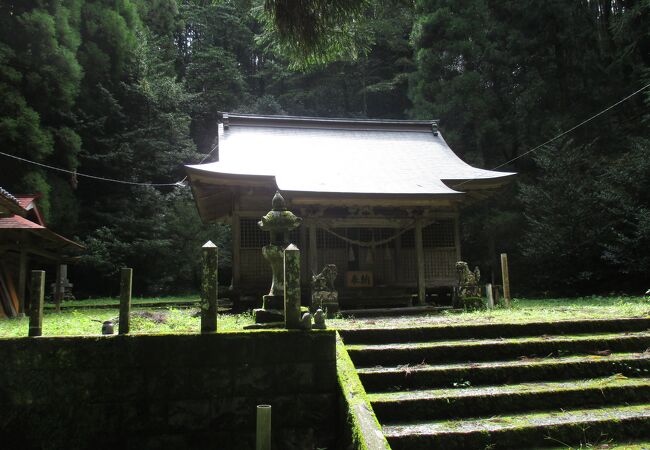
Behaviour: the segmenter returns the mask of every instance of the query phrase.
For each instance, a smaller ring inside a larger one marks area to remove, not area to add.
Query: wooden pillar
[[[26,295],[27,272],[28,266],[28,256],[26,251],[22,250],[20,253],[19,266],[19,270],[18,293],[19,297],[18,314],[24,314],[26,310],[25,306],[27,302]]]
[[[217,265],[218,267],[218,250],[215,244],[208,240],[202,248],[202,284],[200,304],[201,318],[201,333],[212,333],[217,331],[217,308],[218,286]]]
[[[398,236],[395,240],[395,251],[393,263],[394,271],[394,275],[396,283],[398,283],[402,280],[400,272],[400,267],[402,255],[402,251],[401,242],[402,236]]]
[[[241,219],[239,213],[239,203],[238,199],[235,199],[234,209],[233,213],[231,226],[232,246],[232,284],[231,288],[236,291],[240,290],[241,284]]]
[[[509,278],[508,263],[507,254],[503,253],[501,255],[501,266],[502,272],[503,290],[504,302],[505,306],[510,306],[511,299],[510,292]]]
[[[315,223],[314,223],[309,226],[309,271],[313,274],[319,273],[318,272],[317,243],[317,227]]]
[[[30,313],[29,327],[28,336],[42,336],[43,309],[44,303],[45,279],[45,272],[41,270],[35,270],[31,272],[31,290]]]
[[[294,244],[290,244],[284,251],[284,309],[285,327],[288,329],[296,329],[300,328],[301,297],[300,280],[300,251]]]
[[[311,277],[309,271],[309,269],[306,263],[308,261],[303,261],[301,258],[301,281],[305,286],[309,286],[311,281]],[[299,248],[303,249],[303,250],[308,248],[308,244],[307,227],[303,225],[299,227]]]
[[[422,306],[425,302],[426,287],[425,270],[425,263],[423,241],[422,233],[423,225],[423,219],[418,219],[415,224],[415,245],[416,255],[417,275],[418,297],[418,304]]]
[[[456,261],[461,261],[462,259],[461,250],[460,229],[460,225],[459,214],[456,214],[454,218],[454,238],[456,250]]]
[[[130,330],[130,313],[131,307],[132,285],[132,278],[133,270],[130,268],[121,268],[120,291],[120,299],[119,322],[118,334],[127,334]]]
[[[55,287],[54,298],[55,304],[55,308],[56,312],[61,312],[61,305],[63,294],[63,276],[62,265],[58,261],[56,265]]]

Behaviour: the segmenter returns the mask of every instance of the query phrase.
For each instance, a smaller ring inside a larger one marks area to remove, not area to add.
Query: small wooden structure
[[[441,135],[435,121],[372,120],[242,115],[222,113],[219,128],[217,162],[186,167],[199,213],[205,222],[221,221],[231,224],[233,245],[233,288],[239,293],[259,293],[268,288],[271,272],[259,249],[268,243],[268,234],[259,229],[257,222],[266,211],[276,190],[281,190],[290,210],[304,218],[303,224],[290,238],[302,251],[302,284],[308,288],[311,275],[317,273],[327,264],[335,264],[342,275],[337,280],[343,306],[375,306],[393,303],[398,298],[424,303],[427,289],[456,285],[455,262],[461,259],[458,218],[460,205],[464,202],[485,198],[508,182],[515,174],[483,170],[469,166],[454,154]]]
[[[27,284],[30,265],[56,265],[58,300],[62,297],[64,280],[61,269],[62,265],[74,262],[74,258],[70,256],[71,252],[84,248],[81,245],[49,230],[37,205],[38,195],[12,195],[0,187],[0,317],[7,316],[11,317],[23,313],[28,302]]]

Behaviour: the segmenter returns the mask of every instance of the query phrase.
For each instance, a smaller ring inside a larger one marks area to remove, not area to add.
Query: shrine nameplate
[[[346,287],[351,288],[358,288],[373,287],[373,273],[370,271],[347,271],[346,274]]]

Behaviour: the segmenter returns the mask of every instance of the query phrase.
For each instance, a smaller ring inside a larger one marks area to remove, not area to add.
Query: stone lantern
[[[284,249],[289,245],[289,232],[300,226],[302,219],[287,210],[285,201],[279,191],[273,197],[271,211],[262,217],[258,224],[261,229],[270,233],[270,244],[262,247],[262,254],[269,263],[272,270],[272,281],[269,294],[263,296],[262,308],[254,311],[256,323],[280,322],[284,317],[284,289],[283,256]]]

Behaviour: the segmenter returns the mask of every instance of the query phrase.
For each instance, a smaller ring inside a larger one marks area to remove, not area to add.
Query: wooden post
[[[311,275],[307,266],[307,261],[303,261],[301,258],[301,282],[307,289],[311,283]],[[306,226],[300,226],[299,229],[299,248],[303,249],[303,251],[308,248],[308,238],[307,233],[308,231]]]
[[[454,218],[454,239],[456,250],[456,261],[461,261],[462,259],[461,251],[460,228],[460,223],[459,216],[457,213]]]
[[[130,314],[131,308],[132,286],[132,278],[133,270],[130,268],[121,268],[120,291],[120,302],[119,321],[118,334],[128,334],[130,330]]]
[[[55,304],[55,311],[60,313],[61,309],[61,303],[63,295],[63,291],[62,268],[61,264],[57,261],[56,267],[55,290],[54,296]]]
[[[218,286],[217,270],[218,260],[218,250],[215,244],[208,240],[202,248],[202,284],[200,305],[201,309],[201,333],[212,333],[217,331],[217,308]]]
[[[27,300],[26,297],[27,270],[28,266],[28,259],[27,252],[23,250],[20,252],[19,267],[19,283],[18,287],[19,303],[19,312],[18,310],[19,315],[25,313]]]
[[[315,274],[319,272],[318,268],[317,247],[317,228],[315,223],[309,226],[309,270],[311,274]]]
[[[491,283],[487,283],[485,287],[486,291],[487,301],[487,305],[489,309],[490,309],[494,308],[495,304],[494,303],[493,288]]]
[[[271,405],[258,405],[257,408],[256,435],[256,450],[271,450]]]
[[[31,291],[30,314],[29,327],[28,336],[42,336],[43,309],[44,303],[45,279],[45,272],[41,270],[35,270],[31,272]]]
[[[395,280],[398,284],[402,279],[400,270],[402,259],[402,255],[403,255],[402,251],[401,242],[402,236],[399,236],[394,240],[395,244],[395,252],[393,262]]]
[[[288,329],[296,329],[300,328],[301,295],[300,282],[300,251],[294,244],[290,244],[284,251],[284,307],[285,327]]]
[[[423,225],[422,219],[418,219],[415,224],[415,245],[416,255],[417,275],[418,297],[418,305],[424,305],[425,301],[426,286],[424,253],[422,233]]]
[[[241,220],[236,208],[232,218],[231,230],[232,234],[232,288],[234,291],[238,291],[241,285]]]
[[[510,291],[509,278],[508,263],[507,254],[503,253],[501,255],[501,263],[503,286],[503,292],[504,302],[505,306],[510,306],[511,298]]]

